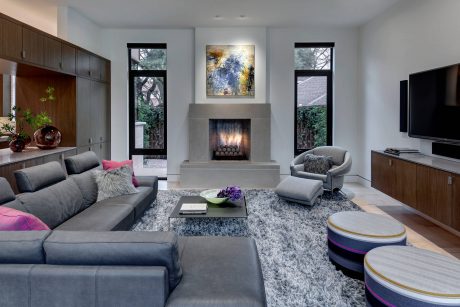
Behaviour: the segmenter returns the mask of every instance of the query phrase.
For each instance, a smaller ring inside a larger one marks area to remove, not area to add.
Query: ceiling
[[[280,27],[303,26],[340,26],[349,27],[362,25],[384,11],[399,0],[128,0],[15,0],[36,5],[42,4],[43,8],[60,5],[72,7],[102,27],[115,28],[147,28],[151,27],[172,28],[179,28],[233,26],[257,26]]]

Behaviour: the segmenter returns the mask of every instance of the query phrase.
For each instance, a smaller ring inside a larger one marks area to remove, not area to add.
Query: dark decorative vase
[[[9,148],[14,152],[22,152],[24,149],[26,145],[25,141],[21,139],[13,139],[9,144]]]
[[[37,147],[41,149],[51,149],[55,148],[60,144],[61,140],[61,133],[56,127],[52,126],[45,126],[35,131],[34,136],[34,140],[36,144]]]

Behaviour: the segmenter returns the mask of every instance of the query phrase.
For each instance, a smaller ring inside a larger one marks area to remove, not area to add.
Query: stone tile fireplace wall
[[[249,123],[247,130],[249,137],[250,148],[247,160],[254,162],[270,162],[270,104],[191,104],[189,111],[189,162],[204,162],[213,160],[213,140],[210,132],[214,120],[242,120]]]

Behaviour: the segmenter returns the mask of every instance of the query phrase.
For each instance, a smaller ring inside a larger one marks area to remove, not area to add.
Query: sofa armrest
[[[99,232],[73,231],[55,231],[45,240],[44,247],[47,264],[60,265],[104,265],[115,266],[119,265],[124,266],[163,266],[168,270],[169,282],[169,290],[174,289],[180,281],[182,277],[182,269],[179,258],[178,243],[178,239],[176,234],[172,232],[131,232],[127,231]]]
[[[339,176],[344,175],[350,171],[352,165],[352,161],[351,156],[348,152],[345,155],[344,162],[339,166],[330,170],[329,169],[328,175],[335,177]]]
[[[154,176],[136,176],[137,181],[138,179],[139,186],[151,187],[155,189],[157,189],[158,185],[158,177]]]
[[[164,267],[114,266],[87,266],[53,265],[40,264],[42,265],[0,265],[0,280],[5,281],[0,288],[1,306],[28,306],[32,300],[34,306],[93,306],[126,306],[139,307],[148,306],[163,307],[169,295],[168,282],[168,272]]]

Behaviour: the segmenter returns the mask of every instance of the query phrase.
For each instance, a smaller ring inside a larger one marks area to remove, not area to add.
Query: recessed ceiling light
[[[220,15],[216,15],[212,18],[215,20],[222,20],[223,18],[224,17]]]

